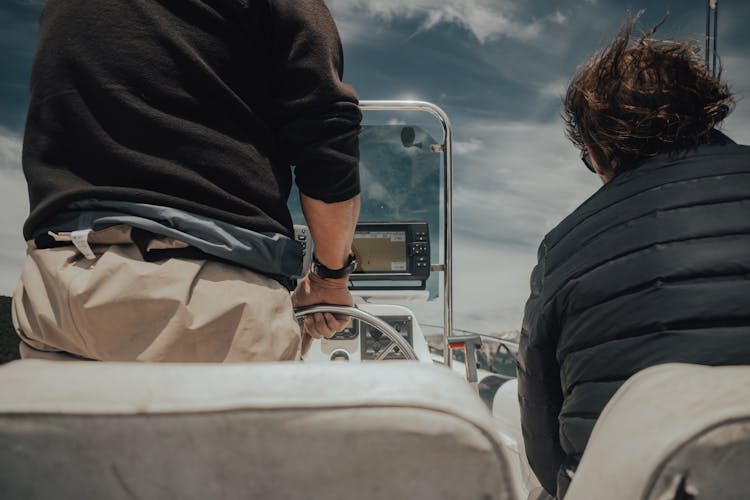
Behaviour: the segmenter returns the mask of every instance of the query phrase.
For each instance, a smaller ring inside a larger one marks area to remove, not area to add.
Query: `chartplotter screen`
[[[406,235],[405,231],[356,231],[354,237],[353,248],[357,261],[356,273],[382,273],[407,272],[407,256]]]

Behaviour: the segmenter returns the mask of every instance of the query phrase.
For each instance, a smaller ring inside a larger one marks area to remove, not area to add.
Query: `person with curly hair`
[[[629,377],[650,366],[672,362],[717,365],[750,365],[750,147],[736,144],[717,128],[732,109],[733,97],[726,85],[708,71],[695,44],[654,38],[658,26],[637,39],[631,36],[637,18],[630,18],[609,45],[586,62],[571,81],[564,100],[567,135],[580,150],[585,166],[600,177],[605,184],[547,235],[540,246],[522,327],[518,363],[518,390],[525,450],[530,465],[548,494],[563,499],[597,419],[608,401]]]

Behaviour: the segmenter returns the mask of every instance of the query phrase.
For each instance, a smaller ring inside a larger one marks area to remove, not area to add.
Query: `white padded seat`
[[[605,408],[593,431],[585,452],[566,496],[566,500],[630,500],[634,499],[655,500],[674,499],[707,500],[744,500],[750,497],[750,366],[724,367],[710,367],[682,364],[666,364],[653,367],[634,376],[619,390]]]
[[[107,499],[236,499],[515,499],[518,485],[513,482],[509,460],[493,428],[493,419],[470,385],[445,368],[410,362],[308,365],[300,363],[209,365],[29,361],[25,360],[0,367],[0,482],[4,498]]]

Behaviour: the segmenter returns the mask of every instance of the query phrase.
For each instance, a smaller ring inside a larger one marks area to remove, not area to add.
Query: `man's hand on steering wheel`
[[[353,299],[348,289],[348,278],[322,278],[309,271],[306,276],[300,280],[292,296],[292,303],[295,308],[319,304],[353,306]],[[305,354],[309,348],[312,339],[328,338],[351,325],[351,317],[338,317],[331,313],[317,313],[304,318],[302,346],[302,353]]]

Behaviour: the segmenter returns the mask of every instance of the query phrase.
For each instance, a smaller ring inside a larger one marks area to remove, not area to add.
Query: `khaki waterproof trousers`
[[[45,249],[29,249],[19,285],[13,297],[13,323],[21,339],[21,353],[24,358],[69,359],[86,359],[107,361],[232,362],[295,360],[300,356],[300,328],[295,320],[288,290],[274,280],[246,269],[215,261],[171,258],[156,262],[144,261],[137,247],[133,243],[94,246],[95,260],[85,259],[73,246]]]

